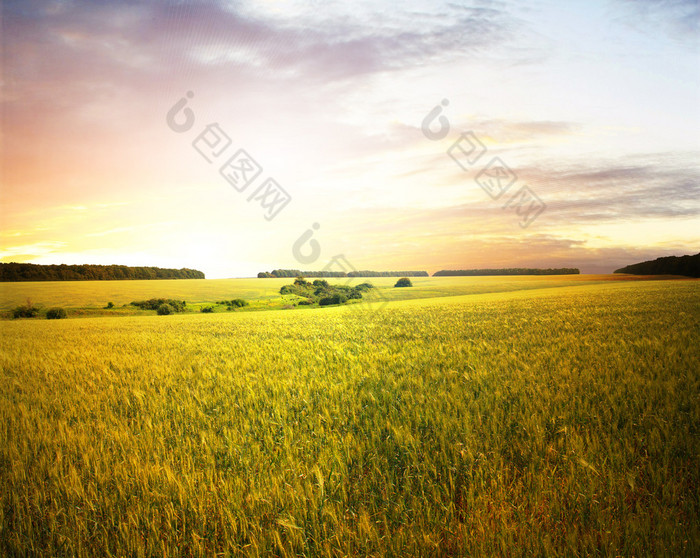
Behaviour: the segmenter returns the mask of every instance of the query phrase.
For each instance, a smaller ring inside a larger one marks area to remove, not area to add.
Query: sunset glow
[[[246,276],[275,268],[321,269],[334,255],[343,253],[357,269],[457,269],[487,267],[579,267],[583,273],[608,272],[631,263],[662,256],[696,253],[700,244],[700,57],[697,2],[614,1],[461,3],[303,2],[3,2],[2,185],[1,262],[121,264],[200,269],[210,278]],[[223,163],[242,148],[263,168],[258,177],[240,192],[220,172]],[[517,177],[504,194],[494,200],[474,179],[497,156]],[[446,153],[462,133],[471,131],[487,150],[464,170]],[[192,144],[214,122],[230,137],[231,145],[210,163]],[[547,206],[527,227],[507,200],[525,185]],[[271,177],[292,199],[272,218],[253,193]],[[316,222],[321,255],[312,265],[297,262],[291,245]],[[192,127],[179,133],[166,123],[166,115],[182,98],[193,115]],[[436,106],[450,127],[443,139],[428,139],[420,127]]]

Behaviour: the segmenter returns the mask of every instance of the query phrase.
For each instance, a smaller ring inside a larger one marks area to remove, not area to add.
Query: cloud
[[[0,260],[8,262],[13,261],[23,261],[52,254],[52,253],[59,252],[67,245],[65,242],[51,241],[39,242],[8,247],[0,250]]]
[[[173,72],[192,73],[202,70],[234,68],[239,71],[264,67],[269,79],[290,77],[330,81],[418,65],[441,58],[461,56],[502,42],[514,34],[515,24],[506,12],[492,8],[471,8],[447,5],[444,10],[409,26],[398,19],[401,12],[362,13],[341,19],[328,10],[316,10],[318,21],[312,26],[307,21],[265,18],[259,14],[234,9],[230,4],[213,2],[155,2],[137,5],[126,2],[78,2],[69,3],[7,2],[4,11],[4,39],[8,73],[14,86],[32,84],[31,94],[40,95],[47,85],[70,87],[70,93],[83,97],[80,88],[88,83],[128,83],[139,76],[150,75],[159,80],[169,78]]]
[[[618,0],[629,13],[621,19],[627,24],[642,32],[650,34],[657,34],[660,28],[673,40],[687,41],[697,47],[700,34],[700,2],[696,0]]]
[[[278,16],[224,2],[44,2],[29,0],[25,2],[6,2],[3,6],[4,90],[2,102],[3,126],[8,140],[1,156],[14,182],[47,182],[40,169],[70,173],[79,165],[95,165],[95,172],[105,172],[99,163],[116,150],[138,158],[137,143],[150,143],[145,134],[153,133],[154,113],[164,114],[187,88],[198,87],[196,102],[249,107],[243,118],[254,112],[275,113],[275,120],[286,118],[295,129],[302,130],[305,111],[340,115],[339,98],[348,92],[345,86],[355,91],[371,76],[438,64],[479,52],[481,57],[514,36],[518,25],[504,8],[470,8],[447,4],[426,14],[412,14],[399,10],[344,7],[348,13],[314,8],[315,20]],[[338,83],[333,97],[323,91]],[[258,118],[258,127],[269,126],[265,117]],[[240,125],[252,128],[253,119]],[[128,134],[134,138],[124,144],[123,140]],[[60,144],[61,154],[51,153]],[[23,176],[13,175],[21,167]]]
[[[674,157],[669,154],[652,154],[623,160],[603,160],[583,166],[562,164],[557,168],[538,166],[515,168],[519,180],[498,200],[491,199],[474,180],[474,174],[455,173],[454,177],[463,190],[466,201],[438,206],[426,202],[430,195],[439,195],[442,189],[426,184],[426,200],[420,205],[375,205],[361,208],[345,206],[334,215],[334,234],[340,238],[351,238],[352,242],[338,247],[335,251],[351,254],[361,245],[367,254],[379,254],[405,262],[413,258],[435,268],[518,266],[582,266],[588,272],[607,272],[642,258],[691,251],[700,238],[692,226],[700,220],[700,169],[692,163],[693,157]],[[521,229],[519,214],[503,205],[522,185],[528,185],[548,206],[527,229]],[[450,161],[443,158],[438,164],[449,165]],[[610,252],[602,249],[609,244]]]
[[[406,263],[415,254],[425,254],[438,266],[488,260],[537,265],[536,258],[566,264],[567,252],[584,258],[586,244],[572,230],[666,218],[670,226],[699,216],[697,154],[613,157],[635,149],[616,137],[598,142],[601,125],[643,128],[656,104],[625,119],[615,97],[598,116],[581,105],[583,98],[602,106],[609,99],[592,88],[572,97],[584,82],[608,86],[576,58],[589,56],[593,66],[620,61],[619,52],[637,54],[640,42],[662,57],[666,40],[643,41],[628,27],[615,27],[615,39],[576,51],[589,35],[572,36],[571,44],[556,43],[546,32],[575,13],[542,3],[532,9],[509,2],[481,2],[472,7],[418,0],[399,7],[377,2],[248,2],[186,1],[120,2],[74,0],[70,2],[23,0],[3,2],[4,87],[2,105],[5,138],[3,200],[7,228],[26,232],[13,250],[47,250],[41,240],[70,240],[74,245],[56,247],[56,255],[108,246],[140,246],[147,223],[172,215],[193,230],[191,215],[206,215],[199,228],[248,238],[254,258],[263,258],[264,245],[222,208],[231,188],[190,147],[200,127],[216,118],[232,137],[293,193],[297,220],[323,218],[324,249],[333,242],[331,228],[369,247],[367,255],[381,260],[394,249]],[[548,207],[527,232],[519,228],[517,215],[502,209],[504,200],[493,200],[472,180],[480,167],[497,154],[512,166],[519,179],[505,197],[527,183]],[[697,11],[697,2],[619,3],[646,34],[660,24],[669,34],[674,26],[697,32],[697,23],[686,19]],[[488,155],[467,173],[458,168],[444,151],[460,129],[474,129],[488,144]],[[419,122],[443,94],[449,96],[452,136],[439,144],[425,140]],[[165,124],[165,112],[189,89],[197,92],[190,103],[198,121],[190,134],[174,134]],[[571,153],[581,145],[585,164],[556,158],[558,152]],[[668,100],[668,122],[691,120]],[[659,80],[652,75],[635,85],[634,92],[645,91]],[[133,203],[128,207],[110,207],[114,192]],[[589,153],[605,144],[609,159],[593,159]],[[651,149],[668,149],[665,138],[673,138],[673,126]],[[184,258],[199,255],[197,243],[189,253],[178,247]],[[539,67],[506,67],[543,60]],[[197,197],[176,188],[197,188]],[[679,91],[688,92],[687,82],[679,80]],[[581,27],[585,31],[598,21],[594,18]],[[145,201],[142,192],[152,192],[154,199]]]
[[[569,223],[631,219],[693,217],[700,215],[700,167],[681,167],[660,163],[650,163],[641,166],[613,164],[585,170],[568,170],[551,172],[534,180],[543,191],[543,196],[549,194],[549,212]],[[520,176],[528,176],[528,172],[520,171]]]

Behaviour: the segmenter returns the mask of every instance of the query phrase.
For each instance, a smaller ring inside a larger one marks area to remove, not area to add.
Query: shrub
[[[409,278],[403,277],[398,280],[394,286],[395,287],[412,287],[412,284]]]
[[[108,305],[107,303],[106,309],[110,309],[114,308],[114,303],[112,302],[108,302]]]
[[[157,314],[160,315],[167,315],[171,314],[176,311],[174,307],[167,303],[165,303],[158,306],[157,310]]]
[[[31,300],[27,299],[26,305],[16,307],[12,311],[12,315],[14,319],[21,318],[32,318],[38,316],[39,309],[32,305]]]
[[[373,284],[369,283],[370,282],[365,282],[355,286],[355,290],[359,292],[365,292],[369,290],[374,288]]]
[[[47,311],[46,318],[49,319],[65,319],[67,316],[65,309],[61,308],[52,308]]]
[[[322,298],[318,301],[320,306],[336,304],[340,304],[345,303],[347,299],[344,295],[337,294],[327,297]]]
[[[313,281],[312,285],[315,287],[327,288],[330,286],[329,285],[328,281],[321,279],[317,279]]]
[[[214,308],[211,306],[207,306],[209,307],[202,307],[200,310],[201,313],[212,313],[214,312]]]
[[[215,304],[219,305],[223,305],[227,306],[227,310],[231,310],[233,306],[234,307],[244,307],[250,305],[246,300],[238,298],[239,299],[225,300],[219,301]]]
[[[175,300],[171,299],[157,298],[159,299],[151,299],[144,301],[135,301],[130,303],[131,305],[136,306],[142,309],[151,310],[157,310],[161,305],[167,304],[171,307],[173,312],[183,312],[186,305],[186,301]]]
[[[298,305],[311,305],[315,302],[311,299],[304,299],[300,301],[299,300]]]

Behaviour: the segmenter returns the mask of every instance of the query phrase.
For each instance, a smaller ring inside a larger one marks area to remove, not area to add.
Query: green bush
[[[207,306],[209,307],[202,307],[200,310],[201,313],[212,313],[214,312],[214,308],[211,306]]]
[[[151,299],[144,301],[135,301],[130,303],[131,305],[136,306],[142,309],[151,310],[156,310],[165,303],[171,306],[174,312],[183,312],[187,303],[184,301],[160,298],[157,299]]]
[[[412,284],[409,278],[403,277],[398,280],[394,286],[395,287],[412,287]]]
[[[315,280],[311,283],[307,281],[302,277],[297,277],[294,284],[282,286],[279,291],[281,295],[295,295],[308,301],[298,303],[301,305],[311,305],[318,301],[321,306],[336,304],[342,304],[352,299],[362,299],[362,293],[374,288],[371,283],[363,283],[355,287],[347,285],[330,285],[327,280],[319,279]]]
[[[168,315],[173,313],[176,311],[174,307],[167,303],[165,303],[158,306],[157,310],[157,314],[160,315]]]
[[[322,298],[319,301],[319,305],[322,306],[336,304],[340,304],[345,303],[347,299],[344,295],[336,294],[331,296]]]
[[[226,300],[219,301],[215,304],[219,305],[223,305],[227,306],[227,310],[231,310],[233,306],[237,308],[240,307],[244,307],[250,305],[247,301],[243,299],[237,298],[238,299]]]
[[[349,288],[344,294],[347,298],[348,299],[361,299],[363,294],[359,291],[355,289]]]
[[[108,302],[108,305],[107,303],[106,309],[110,309],[114,308],[114,303],[112,302]]]
[[[37,316],[40,310],[34,306],[28,298],[26,305],[15,307],[12,311],[12,315],[14,319],[21,318],[32,318]]]
[[[359,292],[365,292],[369,290],[374,288],[373,284],[368,282],[365,282],[355,286],[355,290]]]
[[[49,319],[65,319],[67,316],[65,309],[61,308],[52,308],[47,311],[46,318]]]

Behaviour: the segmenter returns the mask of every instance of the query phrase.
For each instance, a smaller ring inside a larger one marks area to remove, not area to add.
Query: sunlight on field
[[[102,308],[110,301],[119,306],[138,300],[153,298],[168,298],[197,303],[210,303],[221,299],[242,298],[253,300],[267,300],[279,298],[279,288],[294,281],[290,278],[274,279],[250,279],[183,280],[103,281],[24,282],[10,283],[0,283],[0,310],[6,310],[26,302],[28,297],[36,304],[47,306],[84,307]],[[412,278],[414,287],[409,289],[393,289],[397,278],[328,279],[331,284],[343,284],[347,282],[352,285],[368,281],[381,289],[381,296],[388,300],[496,292],[613,281],[636,281],[646,279],[640,276],[606,275],[568,275],[564,276],[463,277],[438,277]]]
[[[636,555],[698,555],[698,522],[700,297],[694,281],[606,282],[546,289],[394,302],[375,312],[344,306],[317,310],[0,322],[3,341],[0,392],[0,548],[6,555],[143,556],[364,556],[377,555],[429,556]],[[144,286],[119,283],[123,299],[151,296]],[[196,289],[195,281],[172,282],[173,288]],[[426,279],[425,289],[446,289],[445,283]],[[98,300],[105,282],[80,301]],[[203,290],[180,296],[218,298]]]

